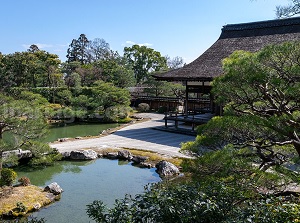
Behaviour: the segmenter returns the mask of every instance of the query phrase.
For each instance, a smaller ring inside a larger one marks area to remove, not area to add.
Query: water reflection
[[[16,169],[19,177],[27,175],[33,184],[43,187],[52,182],[56,182],[61,186],[64,191],[62,195],[61,200],[47,207],[42,209],[38,212],[33,213],[33,217],[44,218],[47,223],[72,222],[72,223],[93,222],[86,216],[86,205],[95,200],[101,200],[109,206],[113,205],[115,199],[123,198],[125,194],[130,194],[134,195],[143,192],[144,186],[150,183],[157,182],[161,180],[154,169],[150,169],[134,167],[129,162],[125,161],[101,159],[91,161],[62,161],[58,162],[53,166],[37,169],[20,167]]]
[[[52,142],[57,140],[60,138],[74,138],[80,136],[82,137],[87,136],[95,136],[100,135],[102,131],[107,129],[110,128],[114,128],[118,126],[118,124],[113,123],[111,124],[71,124],[60,126],[62,125],[52,125],[49,127],[49,131],[45,139],[42,140],[45,142]]]

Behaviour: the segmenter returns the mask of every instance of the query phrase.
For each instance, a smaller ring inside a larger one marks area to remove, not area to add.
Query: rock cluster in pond
[[[146,162],[146,160],[149,158],[145,156],[132,155],[129,151],[125,150],[121,150],[117,152],[110,152],[103,154],[103,157],[110,159],[114,159],[127,160],[133,162],[134,165],[137,165],[141,167],[151,168],[154,167],[152,164]]]
[[[54,182],[50,184],[45,187],[44,190],[46,192],[52,193],[54,195],[60,195],[63,191],[63,189],[55,182]]]
[[[101,155],[97,154],[94,150],[89,149],[87,150],[77,150],[69,152],[63,152],[62,154],[65,159],[78,160],[92,160],[102,156],[109,159],[114,159],[127,160],[140,167],[151,168],[155,167],[157,168],[157,172],[159,175],[164,177],[178,175],[180,172],[178,168],[173,164],[165,160],[161,161],[154,166],[153,164],[147,162],[148,157],[144,156],[135,155],[131,154],[128,150],[121,150],[117,152],[107,152]]]

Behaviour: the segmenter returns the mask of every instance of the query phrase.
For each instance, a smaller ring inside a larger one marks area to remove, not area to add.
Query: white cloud
[[[128,45],[135,45],[144,46],[148,47],[154,45],[150,43],[136,43],[133,41],[128,40],[128,41],[125,42],[125,44],[122,44],[123,46]]]
[[[33,43],[37,46],[38,46],[39,49],[50,48],[55,47],[53,45],[49,44],[37,43]],[[22,44],[23,47],[27,49],[33,44]]]
[[[132,41],[126,41],[126,44],[131,45],[135,45],[136,43]]]

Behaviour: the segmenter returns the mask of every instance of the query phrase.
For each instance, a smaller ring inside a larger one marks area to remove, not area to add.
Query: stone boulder
[[[44,188],[44,191],[49,192],[55,195],[58,195],[62,193],[63,191],[63,189],[55,182],[54,182],[50,184]]]
[[[148,158],[149,157],[141,156],[133,156],[131,160],[135,163],[137,164],[144,163]]]
[[[89,149],[90,150],[81,150],[71,151],[70,155],[70,159],[75,160],[90,160],[97,159],[98,157],[97,153],[93,150]]]
[[[120,150],[122,151],[118,151],[118,158],[124,160],[131,160],[132,159],[132,155],[129,151],[125,150]]]
[[[109,152],[105,154],[105,157],[109,159],[118,159],[118,153],[116,152]]]
[[[41,204],[37,202],[38,203],[33,204],[33,210],[35,210],[36,211],[41,209],[42,205]]]
[[[178,168],[173,164],[167,161],[163,160],[161,161],[160,162],[156,164],[157,172],[160,176],[169,176],[178,175],[180,172]]]
[[[65,159],[70,159],[71,152],[67,151],[63,152],[61,154],[64,160]]]
[[[293,194],[297,196],[299,196],[300,194],[300,185],[295,183],[292,183],[287,185],[282,189],[284,190],[282,190],[284,194]]]
[[[19,149],[15,150],[7,151],[3,152],[2,156],[4,159],[10,157],[12,155],[14,155],[18,157],[18,159],[31,158],[32,156],[32,152],[30,150],[26,150]]]

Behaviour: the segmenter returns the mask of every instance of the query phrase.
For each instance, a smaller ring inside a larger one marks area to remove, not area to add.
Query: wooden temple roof
[[[291,41],[300,40],[300,17],[295,17],[293,18],[270,20],[257,22],[236,24],[231,24],[223,26],[221,34],[218,40],[214,44],[195,60],[181,68],[169,71],[165,73],[157,74],[152,75],[158,80],[177,81],[211,81],[213,78],[222,74],[222,60],[227,57],[236,50],[243,50],[253,52],[257,51],[267,45],[281,43],[287,41]]]

